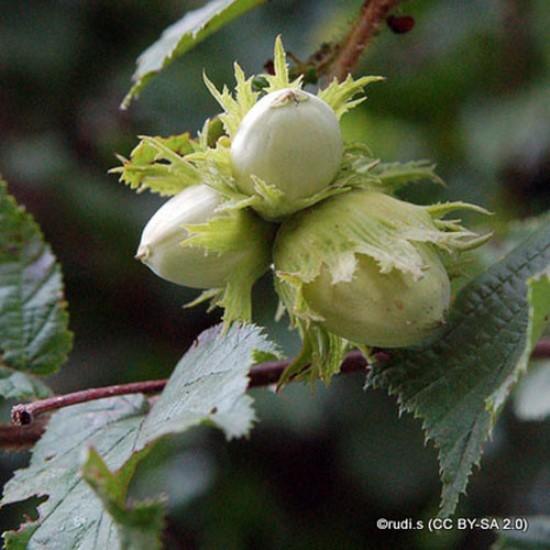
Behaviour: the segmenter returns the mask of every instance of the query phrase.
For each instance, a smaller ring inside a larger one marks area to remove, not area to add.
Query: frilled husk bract
[[[424,207],[405,202],[383,193],[367,190],[353,190],[320,203],[289,218],[282,224],[274,246],[274,261],[279,295],[293,322],[305,333],[317,326],[352,342],[377,347],[399,347],[412,345],[427,337],[442,324],[450,299],[449,279],[441,258],[475,247],[486,241],[489,235],[480,236],[462,227],[459,222],[440,219],[447,212],[462,208],[483,211],[479,208],[461,203],[453,203]]]

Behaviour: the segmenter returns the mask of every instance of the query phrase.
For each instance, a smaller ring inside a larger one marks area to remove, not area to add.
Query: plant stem
[[[377,34],[390,11],[401,0],[366,0],[363,5],[360,13],[354,25],[340,47],[338,52],[335,57],[328,75],[330,81],[335,78],[341,82],[352,72],[357,64],[362,53],[373,37]]]
[[[88,389],[35,401],[27,404],[18,404],[12,408],[11,415],[13,423],[19,426],[29,426],[38,415],[57,409],[103,398],[135,393],[152,394],[161,392],[167,383],[166,379],[155,380]],[[278,361],[262,363],[251,368],[249,375],[249,388],[265,386],[277,383],[284,369],[289,365],[289,361]],[[345,359],[341,367],[342,374],[366,369],[367,363],[361,352],[351,352]]]
[[[18,404],[12,408],[11,415],[13,423],[20,426],[25,426],[31,424],[36,416],[49,411],[81,403],[109,397],[117,396],[135,393],[151,394],[161,392],[166,384],[167,380],[163,379],[109,386],[100,388],[91,388],[63,395],[55,396],[25,404]]]
[[[21,431],[34,422],[37,416],[61,408],[81,403],[109,397],[136,393],[151,394],[160,393],[167,383],[166,379],[155,380],[88,389],[45,399],[26,404],[18,404],[12,408],[12,420],[15,426],[0,426],[0,448],[12,446],[17,447],[18,443],[24,444],[26,438],[33,442],[40,437],[42,432],[37,428],[32,433]],[[249,389],[259,387],[276,384],[285,368],[289,365],[289,361],[278,361],[259,364],[251,368],[249,375]],[[345,374],[367,370],[368,364],[362,353],[355,351],[348,354],[341,365],[340,373]],[[532,359],[550,358],[550,338],[543,338],[536,345],[531,355]],[[391,357],[385,352],[380,352],[380,360],[386,360]]]

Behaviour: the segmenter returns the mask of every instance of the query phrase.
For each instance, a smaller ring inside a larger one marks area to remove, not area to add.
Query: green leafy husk
[[[423,207],[400,201],[380,192],[361,189],[332,198],[287,219],[280,228],[274,247],[274,262],[281,305],[289,314],[292,326],[297,327],[304,343],[302,354],[289,368],[283,379],[305,374],[304,367],[309,363],[313,373],[327,380],[333,372],[323,365],[333,364],[330,354],[341,359],[346,349],[354,344],[345,341],[328,340],[323,334],[323,316],[312,308],[304,294],[305,286],[319,278],[322,269],[327,269],[334,284],[353,281],[359,256],[364,255],[374,259],[382,275],[398,271],[409,275],[418,282],[424,276],[425,258],[420,245],[426,245],[451,259],[460,252],[478,246],[490,238],[491,234],[479,235],[466,229],[456,220],[442,220],[443,215],[456,209],[467,209],[485,213],[483,209],[462,203],[453,203]],[[317,345],[316,342],[331,342],[330,345]]]
[[[251,294],[254,283],[268,268],[271,263],[271,249],[277,227],[264,221],[250,211],[240,208],[234,208],[225,215],[223,211],[204,224],[189,224],[184,227],[189,231],[189,236],[180,244],[185,247],[201,247],[210,254],[222,254],[226,252],[236,252],[242,254],[242,260],[231,273],[225,288],[207,290],[186,307],[190,307],[209,299],[212,308],[218,306],[224,309],[224,322],[226,327],[237,321],[250,321],[252,314]]]

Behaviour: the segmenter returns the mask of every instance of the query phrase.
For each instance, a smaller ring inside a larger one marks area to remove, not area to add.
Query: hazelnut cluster
[[[444,220],[446,213],[459,209],[484,210],[469,204],[453,203],[419,206],[395,198],[395,192],[405,184],[424,179],[439,181],[432,166],[424,162],[387,164],[374,159],[365,145],[343,143],[339,121],[342,115],[366,98],[356,98],[367,84],[381,79],[372,76],[332,83],[314,95],[302,89],[301,79],[290,80],[281,38],[276,39],[274,58],[275,73],[246,79],[242,69],[235,63],[236,87],[234,94],[225,87],[221,92],[205,77],[206,84],[223,109],[223,113],[205,125],[197,140],[185,135],[168,138],[145,137],[117,171],[121,180],[140,191],[146,189],[172,196],[154,215],[144,229],[136,256],[159,276],[177,284],[205,290],[195,303],[206,299],[223,308],[225,324],[251,320],[251,286],[267,270],[272,269],[281,310],[288,312],[292,325],[299,328],[305,348],[293,367],[296,372],[306,364],[311,364],[315,373],[326,377],[350,346],[401,347],[414,345],[434,333],[443,322],[451,300],[449,269],[461,252],[479,246],[490,237],[464,229],[459,220]]]

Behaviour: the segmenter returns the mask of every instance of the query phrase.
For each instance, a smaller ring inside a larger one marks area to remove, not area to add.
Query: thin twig
[[[332,64],[331,70],[329,73],[329,82],[335,78],[339,81],[343,81],[354,69],[357,64],[362,53],[373,37],[377,34],[390,11],[401,0],[365,0],[355,24],[341,46]]]
[[[55,396],[25,404],[18,404],[12,408],[11,415],[13,423],[20,426],[25,426],[31,424],[35,417],[46,412],[65,407],[81,403],[100,399],[110,397],[136,393],[151,394],[161,392],[166,384],[167,380],[164,379],[160,380],[155,380],[110,386],[99,388],[91,388],[63,395]]]
[[[19,404],[13,407],[11,413],[12,422],[18,426],[29,426],[37,416],[49,411],[103,398],[136,393],[153,394],[161,392],[167,383],[167,379],[161,379],[97,388],[92,388],[76,392],[44,399],[25,404]],[[262,363],[251,368],[249,375],[249,388],[271,385],[276,384],[285,368],[289,365],[289,361],[278,361]],[[368,364],[360,352],[351,352],[342,363],[341,372],[347,373],[365,369]]]
[[[17,431],[21,426],[26,427],[33,423],[38,416],[53,410],[81,403],[109,397],[136,393],[151,394],[160,393],[165,387],[167,379],[156,380],[89,389],[36,401],[28,404],[20,404],[13,407],[12,412],[13,430],[9,431],[10,426],[0,426],[0,448],[11,442],[16,445],[19,438],[28,437],[30,433]],[[285,368],[289,365],[289,361],[278,361],[262,363],[251,368],[249,375],[249,388],[253,388],[276,384]],[[346,374],[366,370],[369,366],[362,353],[355,351],[348,354],[341,365],[340,374]],[[550,358],[550,338],[543,338],[537,344],[532,353],[532,359]],[[387,360],[390,356],[384,352],[380,352],[380,360]],[[30,437],[35,437],[37,432],[33,433]]]

